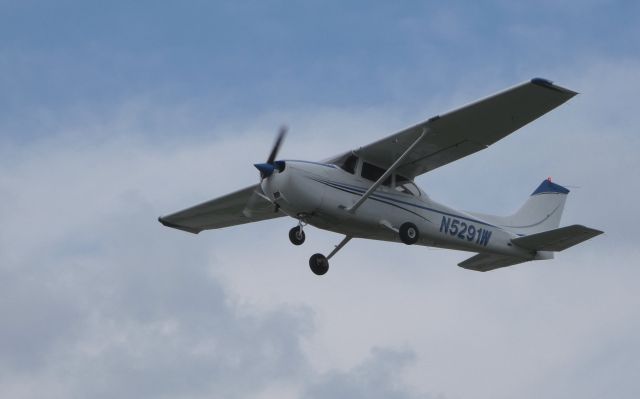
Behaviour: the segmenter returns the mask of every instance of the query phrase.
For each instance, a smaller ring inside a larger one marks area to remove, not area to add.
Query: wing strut
[[[353,237],[351,236],[345,236],[345,237],[339,244],[335,246],[334,250],[326,257],[327,260],[331,259],[334,255],[348,243]]]
[[[407,149],[386,171],[362,196],[354,205],[347,210],[350,213],[354,213],[379,186],[397,169],[400,164],[409,154],[413,149],[426,135],[428,131],[428,127],[424,127],[421,134]]]

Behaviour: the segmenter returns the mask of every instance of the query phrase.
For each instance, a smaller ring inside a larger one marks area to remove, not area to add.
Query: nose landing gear
[[[306,238],[305,234],[302,227],[302,224],[299,225],[294,227],[289,231],[289,238],[292,244],[299,246],[299,245],[303,244]]]

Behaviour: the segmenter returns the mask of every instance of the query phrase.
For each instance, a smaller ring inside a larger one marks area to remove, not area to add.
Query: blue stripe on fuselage
[[[370,196],[376,198],[381,198],[386,200],[395,202],[403,204],[438,213],[444,215],[457,218],[476,223],[500,229],[499,227],[479,220],[470,218],[463,216],[446,212],[416,204],[385,196],[380,194],[375,193]],[[364,194],[366,190],[356,186],[347,185],[342,183],[335,182],[329,181],[325,181],[318,179],[313,178],[317,181],[325,184],[329,183],[335,186],[353,190],[352,194]]]
[[[427,218],[415,212],[410,210],[388,201],[378,198],[372,195],[370,198],[373,200],[393,206],[400,209],[404,210],[417,216],[431,223],[434,223]],[[314,180],[335,189],[355,195],[362,194],[362,192],[359,192],[352,189],[340,187],[339,185],[333,184],[331,182],[327,182],[315,179]]]
[[[332,164],[328,164],[319,162],[308,161],[302,160],[283,160],[281,161],[288,162],[293,162],[304,163],[322,166],[334,169],[338,167]]]

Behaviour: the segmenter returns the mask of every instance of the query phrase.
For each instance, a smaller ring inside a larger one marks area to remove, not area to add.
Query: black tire
[[[311,256],[309,260],[309,265],[313,273],[320,276],[326,274],[329,268],[329,264],[327,258],[323,255],[318,253]]]
[[[400,238],[402,242],[408,245],[415,244],[419,239],[419,231],[416,225],[410,222],[405,222],[400,226],[399,231]]]
[[[305,239],[306,239],[304,231],[299,227],[301,226],[294,226],[289,232],[289,238],[292,244],[296,245],[300,245],[304,243]]]

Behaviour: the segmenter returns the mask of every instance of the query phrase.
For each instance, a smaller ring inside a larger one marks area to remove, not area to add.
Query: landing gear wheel
[[[400,238],[402,242],[408,245],[414,244],[418,241],[419,237],[419,233],[418,229],[416,225],[410,222],[405,222],[400,226],[399,231]]]
[[[317,275],[323,275],[327,272],[329,268],[329,264],[327,259],[323,254],[316,253],[310,257],[309,262],[310,267],[313,273]]]
[[[300,245],[304,243],[306,237],[304,232],[301,227],[302,226],[297,226],[292,228],[289,232],[289,238],[292,244],[296,245]]]

